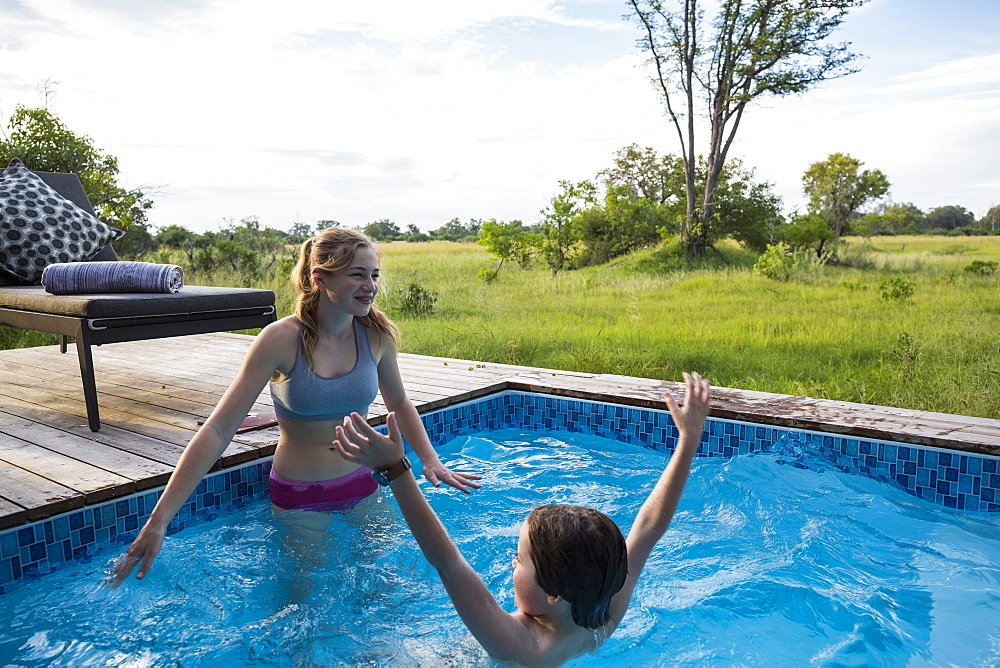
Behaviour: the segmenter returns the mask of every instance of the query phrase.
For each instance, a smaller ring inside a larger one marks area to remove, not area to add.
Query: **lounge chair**
[[[66,353],[68,337],[74,337],[78,354],[89,426],[95,432],[101,428],[91,346],[111,343],[264,327],[276,319],[274,293],[269,290],[257,289],[185,286],[178,293],[157,293],[54,295],[47,293],[42,286],[19,284],[15,276],[0,271],[0,324],[61,335],[60,351]],[[49,186],[87,212],[96,214],[76,174],[36,172]],[[117,261],[118,257],[109,242],[90,261]]]

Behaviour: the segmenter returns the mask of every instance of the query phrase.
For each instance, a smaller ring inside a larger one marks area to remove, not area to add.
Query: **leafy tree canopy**
[[[478,243],[486,248],[499,261],[494,269],[481,269],[479,277],[489,282],[495,280],[505,262],[510,261],[518,263],[521,267],[527,267],[531,263],[537,235],[523,226],[522,221],[516,220],[507,223],[493,219],[483,222],[479,234]]]
[[[950,230],[972,226],[975,222],[975,215],[961,206],[949,205],[945,206],[936,207],[926,214],[924,218],[924,227],[928,229],[939,229]]]
[[[773,192],[771,183],[756,181],[754,169],[746,166],[738,159],[734,158],[722,169],[717,179],[711,225],[702,232],[709,245],[722,238],[732,238],[753,249],[762,251],[771,240],[775,226],[780,223],[780,198]],[[659,155],[652,147],[641,149],[634,144],[617,151],[613,167],[598,173],[609,187],[614,184],[628,187],[632,194],[641,198],[644,206],[654,206],[648,212],[656,218],[655,227],[663,234],[682,234],[684,228],[686,187],[683,158],[672,154]],[[699,156],[695,178],[696,194],[701,195],[706,187],[709,171],[707,161]]]
[[[368,224],[364,227],[363,232],[372,239],[378,241],[386,241],[393,240],[401,234],[400,229],[397,224],[388,219],[382,219]]]
[[[807,169],[802,178],[804,191],[809,198],[808,208],[811,213],[822,218],[833,232],[833,239],[839,238],[847,225],[864,206],[886,195],[891,187],[888,178],[879,170],[861,170],[862,162],[846,154],[833,153],[824,161],[814,163]],[[816,252],[822,253],[823,244],[821,241]]]
[[[439,228],[430,231],[429,236],[435,239],[450,241],[457,241],[465,239],[476,239],[483,225],[483,221],[478,219],[470,219],[467,224],[463,224],[459,218],[453,218]]]
[[[857,233],[867,237],[882,234],[917,233],[924,219],[924,214],[920,209],[911,203],[896,203],[877,206],[874,211],[865,215],[859,220],[852,222],[851,227]]]
[[[980,221],[980,226],[982,230],[987,231],[991,234],[995,234],[1000,228],[1000,205],[997,205],[990,208]]]
[[[654,80],[680,144],[684,168],[685,210],[679,231],[689,254],[700,255],[712,242],[716,191],[734,139],[748,105],[758,98],[803,93],[816,83],[855,72],[852,64],[856,57],[845,44],[827,42],[849,11],[867,0],[723,0],[712,4],[715,17],[706,21],[704,5],[696,0],[629,0],[630,13],[641,29],[640,47],[649,53],[655,72]],[[708,120],[709,138],[702,151],[696,140],[696,123],[700,117]],[[704,186],[698,188],[699,155],[707,162]]]
[[[152,247],[152,240],[148,230],[147,212],[154,204],[141,189],[127,189],[119,183],[119,166],[117,158],[95,147],[90,137],[74,133],[54,114],[46,108],[34,109],[18,106],[11,117],[0,141],[0,160],[5,164],[16,156],[32,171],[66,172],[77,174],[101,221],[115,228],[125,230],[126,234],[113,245],[121,257],[136,257],[143,251]]]

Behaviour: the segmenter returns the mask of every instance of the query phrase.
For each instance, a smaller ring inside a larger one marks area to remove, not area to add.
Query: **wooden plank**
[[[121,385],[116,385],[100,382],[97,386],[99,402],[120,404],[124,406],[144,406],[146,410],[163,409],[180,413],[187,413],[196,417],[207,415],[214,408],[214,404],[189,400],[175,394],[149,392],[138,388]],[[79,379],[75,387],[52,382],[48,379],[34,378],[22,375],[15,381],[11,382],[11,389],[17,388],[18,393],[29,392],[33,393],[46,392],[69,398],[82,397],[83,391]]]
[[[202,360],[179,355],[175,358],[151,357],[147,351],[142,357],[139,352],[129,356],[116,357],[109,354],[102,347],[92,349],[96,377],[100,380],[105,370],[114,371],[126,369],[131,372],[140,372],[145,371],[163,377],[199,381],[212,385],[220,385],[227,387],[238,370],[218,361]],[[74,350],[64,355],[56,353],[50,356],[37,353],[33,355],[22,355],[18,361],[36,366],[41,370],[56,370],[67,375],[79,375],[78,358]]]
[[[106,394],[100,406],[102,422],[115,420],[141,424],[155,422],[186,428],[194,429],[199,415],[191,413],[171,412],[142,401],[131,400]],[[82,389],[74,391],[57,387],[47,388],[36,387],[13,380],[7,389],[28,401],[82,417],[86,416]]]
[[[0,489],[0,498],[25,509],[24,518],[26,523],[85,506],[85,497],[76,491],[1,460],[0,461],[0,477],[5,483]]]
[[[28,419],[34,424],[44,424],[71,434],[81,435],[89,441],[139,456],[164,465],[171,470],[176,463],[183,449],[183,444],[171,443],[119,428],[113,425],[102,425],[101,431],[96,433],[90,432],[85,423],[80,418],[46,410],[33,410],[33,405],[18,401],[19,405],[13,406],[8,403],[0,412],[0,421],[13,417]],[[82,433],[85,428],[89,436]],[[138,480],[136,484],[143,485]],[[24,409],[25,404],[30,408]]]
[[[9,425],[0,430],[0,460],[60,484],[84,495],[86,502],[96,503],[135,492],[135,487],[133,480],[111,472],[98,466],[83,462],[64,453],[23,440],[24,430]],[[40,425],[35,425],[33,438],[51,446],[54,438],[69,439],[62,447],[72,447],[68,442],[76,437],[62,433],[52,433],[58,430],[46,429]],[[98,459],[102,456],[95,450],[90,454]]]
[[[27,513],[26,509],[19,505],[2,498],[0,498],[0,530],[17,526],[27,522]],[[3,471],[0,468],[0,479],[3,475]]]
[[[239,340],[232,340],[227,344],[211,344],[199,335],[194,336],[105,344],[94,349],[110,357],[124,359],[154,357],[158,359],[173,360],[193,359],[214,360],[235,367],[240,366],[253,339],[248,336],[245,346],[239,346]]]
[[[127,387],[155,394],[172,395],[183,392],[186,397],[205,403],[216,402],[226,387],[222,385],[212,386],[206,392],[205,383],[192,381],[174,385],[167,385],[151,374],[139,375],[135,368],[121,371],[101,369],[96,375],[99,391],[108,392],[111,386]],[[81,388],[81,380],[78,366],[71,373],[61,369],[46,370],[46,382],[57,382],[68,387]],[[0,372],[7,372],[20,376],[38,376],[43,367],[28,366],[20,362],[0,361]]]
[[[106,444],[22,418],[5,415],[0,420],[0,434],[10,438],[0,437],[0,458],[44,476],[49,477],[77,490],[88,494],[92,491],[106,487],[108,483],[121,484],[126,480],[132,483],[153,477],[169,475],[173,467],[146,457],[115,448]],[[61,476],[48,476],[43,465],[50,457],[43,455],[40,459],[38,449],[44,449],[61,458],[66,457],[113,474],[112,478],[96,475],[87,487],[76,486]],[[95,501],[88,496],[88,502]]]
[[[143,404],[134,403],[126,407],[122,402],[106,402],[100,405],[102,426],[106,424],[174,443],[185,444],[196,430],[196,416],[175,414],[160,410],[155,412],[143,411]],[[24,416],[46,422],[45,411],[55,411],[74,416],[78,419],[81,428],[86,424],[86,411],[81,390],[78,397],[72,397],[56,392],[29,391],[30,388],[24,388],[23,397],[25,401],[34,404],[37,408],[36,416]]]

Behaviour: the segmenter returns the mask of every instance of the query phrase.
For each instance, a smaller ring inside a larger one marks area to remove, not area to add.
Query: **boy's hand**
[[[344,418],[344,425],[336,427],[337,438],[333,443],[334,448],[346,459],[357,462],[371,469],[388,469],[399,463],[405,453],[401,434],[396,424],[395,413],[390,413],[387,417],[388,436],[383,435],[370,426],[358,413],[353,412]]]
[[[685,372],[683,376],[686,383],[685,401],[683,407],[679,406],[671,393],[665,392],[663,396],[667,406],[682,436],[687,433],[700,435],[709,411],[710,384],[697,373],[689,374]]]

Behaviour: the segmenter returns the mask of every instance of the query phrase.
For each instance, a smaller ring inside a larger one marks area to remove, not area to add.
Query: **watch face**
[[[381,486],[388,486],[390,482],[383,471],[373,471],[372,476],[375,481]]]

